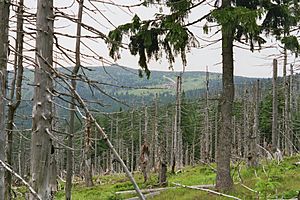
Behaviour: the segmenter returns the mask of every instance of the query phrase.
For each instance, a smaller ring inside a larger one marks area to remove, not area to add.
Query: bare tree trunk
[[[173,134],[172,133],[172,127],[170,127],[170,121],[168,120],[169,118],[168,112],[167,110],[165,115],[166,121],[166,128],[169,128],[166,131],[164,136],[163,139],[165,142],[165,148],[164,152],[166,157],[166,162],[168,166],[168,163],[170,167],[170,162],[171,158],[170,154],[172,154],[172,146],[171,149],[169,143],[170,138]],[[172,141],[172,136],[171,139]]]
[[[159,184],[163,186],[165,186],[167,183],[167,152],[169,151],[167,143],[168,143],[169,128],[169,123],[168,112],[166,111],[165,119],[164,132],[161,136],[160,143],[159,141],[160,151],[160,155],[159,180]]]
[[[205,162],[209,162],[209,136],[210,132],[209,123],[209,73],[207,67],[206,70],[206,89],[205,106],[205,134],[203,143],[204,145],[204,158],[201,158],[205,160]]]
[[[154,143],[153,147],[154,145],[153,151],[154,149],[154,160],[153,158],[154,166],[154,170],[156,173],[159,168],[160,159],[159,154],[159,147],[160,149],[158,142],[158,118],[157,120],[158,116],[158,96],[156,93],[155,102],[155,106],[154,123]]]
[[[95,145],[94,152],[94,164],[93,171],[93,175],[94,177],[97,173],[98,159],[98,138],[96,130],[94,132],[95,138],[94,147]],[[104,164],[105,164],[105,158],[106,157],[102,156],[103,160],[103,169],[105,170],[106,168]],[[103,152],[103,155],[105,155],[105,152]],[[100,165],[100,162],[99,163]]]
[[[18,156],[18,174],[22,177],[23,177],[24,171],[24,155],[22,155],[22,153],[24,150],[24,145],[23,145],[24,143],[22,139],[23,139],[23,137],[21,134],[19,137],[19,141]]]
[[[110,173],[113,173],[114,172],[113,161],[113,155],[110,149],[109,152],[109,164],[110,168],[109,166]],[[111,119],[110,128],[110,141],[113,141],[113,119]]]
[[[57,178],[57,165],[56,158],[54,150],[54,146],[52,145],[50,160],[50,175],[49,186],[51,189],[51,191],[53,195],[58,191]]]
[[[82,19],[83,7],[84,0],[79,0],[78,16],[77,31],[76,35],[77,35],[75,47],[75,56],[76,62],[75,66],[73,69],[72,74],[73,78],[71,81],[72,86],[76,91],[76,80],[75,80],[81,64],[80,57],[80,47],[81,37],[80,39],[81,33],[81,23]],[[66,185],[65,189],[66,195],[66,200],[71,200],[72,181],[73,173],[73,164],[74,166],[73,160],[74,156],[72,151],[71,149],[67,149],[67,166]],[[71,102],[69,106],[70,107],[69,120],[69,124],[70,124],[69,128],[68,143],[67,141],[68,146],[72,148],[73,146],[73,139],[75,132],[75,100],[73,96],[71,98]]]
[[[217,160],[218,142],[219,128],[218,123],[219,125],[219,108],[220,106],[218,102],[217,102],[216,106],[215,119],[215,161]]]
[[[278,127],[277,123],[278,113],[278,105],[277,88],[277,61],[275,58],[273,61],[273,95],[272,112],[272,147],[276,149],[278,145],[279,140],[278,139]]]
[[[134,148],[134,123],[133,125],[134,121],[134,111],[132,111],[131,116],[131,165],[130,163],[131,169],[131,173],[133,173],[134,169],[134,157],[135,153]]]
[[[117,115],[115,126],[116,128],[115,127],[116,135],[116,149],[122,160],[123,155],[121,153],[121,147],[119,131],[119,116]],[[120,165],[119,163],[116,163],[116,172],[119,173],[121,172]]]
[[[17,26],[16,47],[16,51],[14,61],[14,76],[11,84],[11,88],[8,107],[7,122],[6,128],[7,136],[7,142],[6,155],[7,163],[12,166],[13,136],[13,125],[14,121],[15,113],[20,104],[21,100],[22,85],[23,75],[23,18],[23,0],[20,0],[19,3],[17,13]],[[12,176],[10,172],[6,171],[5,179],[6,183],[5,196],[7,200],[11,199],[11,192]]]
[[[32,117],[33,121],[32,128],[31,153],[31,184],[34,189],[42,199],[52,199],[51,189],[49,185],[50,173],[50,157],[52,142],[49,133],[51,134],[52,130],[52,97],[53,85],[51,76],[52,72],[53,54],[52,56],[53,48],[53,24],[54,20],[53,9],[53,0],[39,0],[37,3],[37,19],[36,26],[37,31],[36,42],[36,55],[35,78],[35,87],[33,101],[33,106]],[[33,200],[36,198],[31,195],[29,199]]]
[[[140,163],[141,168],[144,178],[144,182],[146,182],[148,181],[149,173],[149,166],[150,156],[149,145],[147,141],[148,141],[148,115],[147,106],[145,106],[144,118],[145,118],[144,130],[144,134],[143,139],[144,137],[144,142],[141,148]]]
[[[290,91],[289,80],[287,76],[287,50],[288,49],[284,48],[284,57],[283,72],[283,76],[284,94],[284,116],[284,123],[283,134],[285,142],[285,153],[286,155],[290,155],[291,154],[290,150],[292,145],[291,142],[290,125],[289,112],[290,114],[289,106],[290,108],[289,99],[289,95]]]
[[[195,144],[196,140],[195,142],[196,138],[196,127],[195,125],[193,133],[192,148],[192,159],[190,159],[191,161],[191,165],[194,166],[195,164]]]
[[[244,148],[243,152],[244,158],[247,158],[249,155],[250,150],[249,145],[250,131],[249,122],[250,118],[249,115],[248,102],[249,96],[247,86],[246,86],[244,90],[243,103],[243,143]]]
[[[0,160],[4,161],[5,159],[5,117],[6,93],[7,72],[8,54],[9,43],[8,39],[9,25],[9,13],[10,1],[0,1],[0,56],[0,114]],[[0,200],[4,199],[5,195],[5,181],[4,183],[5,170],[1,164],[0,169]]]
[[[178,162],[177,167],[181,169],[183,166],[183,140],[181,126],[181,107],[182,85],[182,74],[180,74],[179,79],[179,83],[178,104],[178,129],[177,127],[178,135],[178,144],[177,148],[178,152]]]
[[[218,143],[217,169],[216,184],[216,188],[226,190],[231,189],[233,185],[233,181],[230,172],[231,147],[232,135],[232,112],[234,97],[234,90],[233,71],[234,67],[233,60],[233,42],[234,38],[233,29],[227,25],[222,25],[222,72],[223,70],[222,78],[223,88],[222,92],[221,105],[221,126]],[[231,7],[231,0],[222,0],[222,9]]]
[[[139,155],[141,155],[141,151],[142,141],[142,134],[143,136],[142,131],[142,118],[140,113],[139,116],[139,120],[140,118],[139,123]]]
[[[174,124],[173,143],[173,159],[171,165],[172,165],[171,170],[172,168],[172,173],[175,173],[176,167],[180,167],[179,164],[180,155],[179,150],[180,152],[179,147],[179,127],[180,123],[179,122],[180,101],[180,84],[181,80],[180,76],[177,76],[176,87],[176,100],[175,111]]]
[[[254,88],[254,95],[253,93],[254,99],[253,98],[254,104],[254,117],[253,130],[252,134],[250,138],[250,154],[248,157],[248,166],[253,167],[257,167],[259,163],[258,162],[259,150],[258,152],[259,136],[259,92],[259,80],[257,80],[257,81],[253,88]]]
[[[86,121],[85,134],[84,151],[84,163],[85,179],[85,183],[86,187],[90,187],[93,186],[92,173],[92,166],[91,153],[92,155],[91,146],[91,137],[92,133],[91,128],[92,130],[92,125],[90,117],[87,116]]]
[[[292,121],[293,117],[292,113],[295,113],[295,109],[294,94],[294,76],[293,66],[291,63],[290,68],[290,84],[289,82],[290,88],[290,94],[289,99],[290,97],[289,106],[289,111],[290,127],[289,126],[290,134],[290,139],[293,144],[294,144],[294,138],[293,129],[293,125]],[[290,151],[291,155],[293,155],[294,149],[292,145],[290,145]]]

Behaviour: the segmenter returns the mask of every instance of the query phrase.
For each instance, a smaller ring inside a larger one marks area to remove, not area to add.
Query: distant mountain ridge
[[[121,66],[105,66],[103,67],[98,67],[84,68],[79,71],[81,77],[88,77],[93,86],[91,87],[86,82],[78,81],[77,91],[85,99],[91,100],[90,107],[95,110],[99,110],[103,112],[110,112],[122,109],[128,109],[128,105],[133,107],[137,107],[143,104],[151,104],[153,101],[156,93],[158,93],[160,105],[176,101],[175,100],[175,94],[176,78],[181,72],[167,71],[151,71],[151,75],[149,79],[145,77],[140,78],[138,75],[138,70]],[[186,98],[195,99],[203,96],[205,89],[206,72],[196,71],[187,71],[182,74],[182,83]],[[21,104],[20,112],[30,116],[31,110],[31,101],[33,94],[34,71],[27,69],[24,72],[23,99],[27,100]],[[221,79],[221,74],[217,73],[209,73],[209,86],[210,94],[213,95],[218,94],[222,86]],[[235,81],[236,85],[243,84],[250,84],[257,79],[236,76]],[[70,75],[71,71],[71,68],[60,68],[59,70]],[[67,92],[58,82],[56,85],[58,91]],[[60,115],[67,116],[68,112],[58,107]],[[67,107],[67,103],[58,99],[57,102]]]

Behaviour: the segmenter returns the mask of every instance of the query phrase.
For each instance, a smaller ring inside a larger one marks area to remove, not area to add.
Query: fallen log
[[[154,192],[144,195],[145,198],[152,197],[153,197],[160,194],[159,190],[158,192]],[[139,200],[139,197],[133,197],[131,198],[125,200]]]
[[[159,188],[143,189],[140,191],[143,193],[148,193],[162,191],[170,189],[175,189],[179,187],[165,187],[163,188]],[[133,194],[137,192],[134,190],[127,190],[125,191],[120,191],[114,193],[116,194]],[[215,186],[211,184],[207,184],[209,185],[195,185],[192,187],[208,188],[212,188]]]
[[[141,192],[144,193],[148,193],[162,191],[170,189],[174,189],[178,187],[166,187],[164,188],[158,188],[146,189],[142,189]],[[133,194],[137,192],[134,190],[128,190],[126,191],[119,191],[114,194]]]
[[[222,196],[238,200],[242,200],[240,198],[233,196],[225,194],[212,190],[205,188],[192,186],[188,186],[177,183],[171,183],[177,186],[179,186],[185,188],[194,189],[208,192],[214,194],[221,196]]]

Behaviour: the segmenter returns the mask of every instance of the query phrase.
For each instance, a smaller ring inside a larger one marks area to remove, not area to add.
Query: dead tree
[[[294,73],[293,66],[291,63],[290,68],[290,72],[289,83],[290,87],[289,98],[289,110],[290,128],[290,139],[293,144],[294,140],[294,136],[293,127],[293,123],[292,121],[293,117],[292,113],[295,113],[296,108],[295,110],[294,91],[295,93],[294,84]],[[294,151],[293,150],[292,145],[290,150],[291,154],[292,155]]]
[[[17,29],[15,49],[14,64],[14,74],[13,78],[11,82],[11,86],[10,90],[7,117],[6,130],[7,136],[6,159],[8,165],[12,166],[13,138],[13,128],[15,113],[21,102],[21,98],[23,74],[23,34],[24,36],[23,29],[23,0],[20,0],[18,5],[17,14]],[[5,196],[7,200],[11,199],[11,192],[12,176],[10,172],[6,171],[5,180],[6,189],[5,190]]]
[[[288,49],[284,48],[284,54],[283,73],[283,79],[284,97],[284,109],[283,116],[284,114],[283,126],[284,124],[283,131],[284,145],[285,149],[285,153],[286,155],[290,155],[291,153],[291,145],[292,147],[291,140],[290,121],[289,116],[290,116],[289,112],[290,114],[289,106],[290,108],[289,101],[290,85],[288,76],[287,75],[287,50]]]
[[[143,174],[144,179],[144,183],[146,183],[148,181],[149,175],[148,176],[149,170],[149,158],[150,154],[149,147],[148,143],[145,141],[142,146],[141,148],[140,163],[141,170]]]
[[[254,121],[253,126],[252,135],[250,135],[250,150],[248,156],[248,166],[255,167],[259,166],[258,165],[259,154],[258,150],[259,140],[259,92],[260,94],[259,85],[259,80],[257,80],[257,81],[253,88],[254,88],[254,95],[253,93],[254,99],[253,97],[254,105],[254,112],[253,110],[254,116]]]
[[[86,116],[86,123],[84,141],[84,172],[85,183],[86,187],[90,187],[93,186],[92,173],[92,161],[91,157],[92,153],[91,148],[92,144],[91,144],[92,126],[91,120],[89,116]]]
[[[179,168],[183,166],[181,165],[179,164],[183,162],[180,162],[180,156],[182,149],[180,151],[180,146],[182,147],[182,137],[180,129],[180,118],[181,110],[180,106],[181,100],[180,101],[181,89],[181,76],[177,76],[176,87],[176,101],[175,110],[174,123],[173,142],[172,161],[171,166],[172,164],[171,170],[172,168],[172,173],[175,173],[176,167],[176,166]]]
[[[81,64],[80,55],[81,28],[82,24],[81,25],[82,20],[83,6],[84,1],[83,0],[79,0],[78,3],[79,3],[78,14],[77,32],[76,35],[77,35],[75,47],[75,53],[76,63],[74,69],[73,67],[72,76],[73,77],[71,81],[72,86],[76,91],[76,81],[75,79],[78,72]],[[66,185],[65,189],[66,195],[66,200],[71,200],[72,181],[73,171],[73,153],[71,149],[67,149],[67,166]],[[75,131],[74,127],[75,121],[75,100],[73,96],[71,98],[69,118],[69,128],[68,143],[67,141],[68,146],[72,148],[73,146],[73,139]]]
[[[36,42],[36,61],[34,82],[35,87],[33,100],[32,123],[31,157],[31,184],[34,189],[42,199],[52,199],[51,190],[49,185],[50,167],[50,157],[52,142],[49,134],[52,132],[52,93],[53,89],[52,74],[53,73],[51,68],[53,61],[53,24],[54,20],[53,9],[53,0],[39,0],[37,3],[37,12],[36,19],[37,17],[36,27],[37,31]],[[31,195],[29,199],[33,200],[36,198]]]
[[[150,151],[148,141],[148,111],[147,106],[145,106],[144,111],[144,131],[143,135],[144,141],[141,147],[141,152],[139,161],[142,173],[143,173],[144,178],[144,182],[147,182],[149,174],[150,166],[149,168],[150,160]]]
[[[132,111],[131,114],[131,165],[130,163],[131,169],[131,174],[134,170],[134,157],[135,153],[134,148],[134,111]]]
[[[160,147],[158,143],[158,95],[156,94],[154,106],[155,107],[154,118],[154,132],[153,149],[153,155],[154,153],[153,160],[153,166],[155,171],[157,171],[159,167],[160,155],[159,156],[160,148]]]
[[[206,79],[205,86],[206,84],[205,101],[205,122],[204,137],[202,137],[202,144],[203,148],[201,158],[204,159],[205,162],[208,162],[209,160],[209,145],[210,147],[209,140],[210,131],[209,124],[209,73],[207,68],[206,70]]]
[[[272,81],[273,85],[273,89],[272,112],[272,147],[276,149],[278,145],[278,123],[277,125],[278,117],[278,105],[277,88],[277,61],[275,58],[273,61],[273,77]]]
[[[6,96],[6,92],[7,72],[8,54],[9,42],[8,38],[9,20],[9,13],[10,1],[0,1],[0,56],[0,114],[0,160],[4,161],[5,159],[5,117],[4,112],[5,114]],[[0,169],[0,200],[4,199],[5,195],[5,187],[4,182],[5,170],[1,164]]]

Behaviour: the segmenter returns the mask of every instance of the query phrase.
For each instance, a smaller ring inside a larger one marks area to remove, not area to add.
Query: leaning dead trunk
[[[121,165],[126,174],[130,180],[140,199],[143,200],[145,199],[144,195],[142,194],[140,189],[139,188],[139,187],[134,179],[134,178],[128,169],[124,162],[119,155],[109,139],[107,134],[104,131],[102,127],[98,124],[96,120],[91,113],[87,106],[85,102],[78,93],[71,85],[71,84],[62,77],[60,75],[54,68],[52,68],[52,72],[55,73],[56,76],[60,78],[60,79],[68,88],[72,93],[75,98],[85,112],[88,117],[89,118],[90,118],[92,123],[95,125],[96,129],[101,135],[103,139],[111,150],[112,150],[112,152],[116,158],[116,159]]]
[[[53,85],[51,76],[52,72],[51,68],[53,61],[53,18],[54,20],[53,11],[53,0],[39,0],[37,4],[37,18],[36,55],[35,78],[35,86],[33,99],[32,124],[31,157],[31,184],[34,189],[42,199],[52,199],[51,190],[49,185],[50,171],[51,140],[50,135],[52,131],[52,97]],[[29,199],[33,200],[36,198],[31,195]]]

